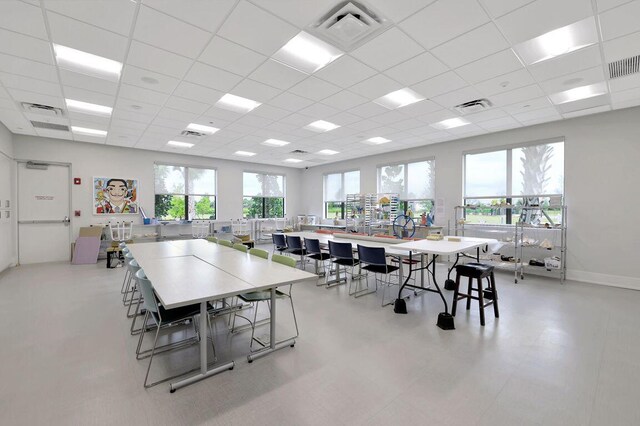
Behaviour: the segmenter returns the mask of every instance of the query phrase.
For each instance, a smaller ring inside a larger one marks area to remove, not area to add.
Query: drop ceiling
[[[340,3],[326,0],[141,0],[24,0],[0,0],[0,119],[13,133],[218,158],[242,160],[237,151],[256,153],[249,161],[293,167],[305,167],[617,109],[640,105],[640,73],[610,80],[607,63],[640,55],[640,1],[618,0],[414,0],[410,1],[366,0],[359,2],[384,20],[384,29],[315,73],[307,74],[270,59],[278,50],[301,31],[307,29]],[[546,33],[590,18],[596,23],[597,43],[527,67],[516,53],[518,45]],[[53,52],[54,43],[124,63],[121,77],[115,82],[59,68]],[[469,124],[441,131],[435,123],[461,116],[454,106],[485,97],[493,106],[483,111],[463,116]],[[605,93],[585,100],[553,105],[551,94],[604,82]],[[406,87],[426,99],[397,109],[388,109],[372,101]],[[221,108],[215,104],[227,93],[261,102],[260,106],[244,114]],[[66,110],[65,98],[112,107],[112,116],[96,116]],[[47,121],[56,124],[108,131],[106,138],[33,127],[30,121]],[[22,102],[48,105],[65,110],[64,117],[49,118],[23,109]],[[215,134],[191,140],[180,135],[190,123],[220,128]],[[310,123],[321,120],[336,124],[338,128],[323,133],[308,129]],[[177,148],[166,145],[171,140],[194,143],[192,149]],[[262,144],[267,139],[291,142],[283,147]],[[380,145],[366,141],[372,138],[391,141]],[[304,160],[298,163],[284,162],[291,157]],[[306,154],[292,154],[295,149]]]

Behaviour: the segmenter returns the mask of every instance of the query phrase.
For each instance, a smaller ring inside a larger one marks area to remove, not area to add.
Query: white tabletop
[[[492,244],[497,243],[497,240],[493,239],[466,237],[455,237],[458,241],[451,241],[446,237],[442,240],[429,240],[425,239],[405,242],[397,245],[396,247],[413,251],[438,255],[450,255]]]
[[[147,243],[136,243],[127,245],[128,248],[133,256],[139,263],[144,262],[149,259],[172,257],[184,255],[183,251],[167,242],[151,242]]]

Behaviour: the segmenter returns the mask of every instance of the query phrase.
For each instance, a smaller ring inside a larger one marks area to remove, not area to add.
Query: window
[[[216,219],[216,171],[212,169],[156,164],[154,168],[155,178],[155,215],[157,219],[166,220],[173,220],[184,219],[191,220]]]
[[[243,175],[243,214],[245,218],[281,218],[285,216],[284,175],[244,172]]]
[[[401,201],[401,210],[405,212],[410,213],[415,217],[419,216],[424,213],[429,214],[433,209],[435,194],[435,160],[426,160],[418,162],[402,164],[388,165],[382,166],[378,168],[378,193],[385,193],[398,194]]]
[[[475,206],[475,209],[467,211],[466,220],[470,223],[501,224],[514,224],[521,211],[518,206],[536,204],[546,206],[558,204],[555,200],[562,198],[564,185],[564,142],[543,143],[488,152],[465,155],[465,183],[464,187],[465,193],[464,204]],[[559,220],[561,210],[547,212],[553,218],[554,214]],[[513,206],[509,209],[499,208],[502,206]]]
[[[349,172],[328,174],[324,176],[324,190],[325,212],[325,218],[335,218],[344,219],[345,213],[345,202],[347,194],[358,194],[360,191],[360,171],[351,171]]]

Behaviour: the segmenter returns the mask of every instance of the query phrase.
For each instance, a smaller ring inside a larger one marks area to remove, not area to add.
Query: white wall
[[[640,198],[638,190],[640,179],[640,107],[621,110],[453,141],[312,168],[304,172],[302,188],[314,189],[306,192],[306,214],[323,215],[322,174],[335,171],[361,169],[361,193],[376,192],[376,167],[390,162],[411,161],[422,158],[436,157],[436,197],[446,199],[446,217],[436,217],[436,223],[445,225],[453,215],[453,206],[461,204],[463,195],[462,156],[465,151],[516,144],[561,137],[565,138],[565,197],[568,208],[568,256],[567,265],[569,279],[640,289],[640,277],[636,266],[640,237],[637,214],[640,210]]]
[[[217,169],[217,219],[222,220],[238,219],[242,217],[243,171],[259,171],[285,174],[286,196],[286,215],[290,218],[302,211],[299,194],[302,192],[300,187],[301,171],[297,169],[176,154],[117,147],[30,136],[14,135],[14,157],[19,160],[37,160],[55,162],[71,163],[72,175],[82,179],[82,185],[72,185],[72,216],[74,210],[81,210],[81,217],[72,217],[72,225],[75,239],[80,227],[96,223],[104,223],[110,219],[116,221],[123,216],[92,216],[92,177],[97,176],[109,176],[139,179],[139,203],[150,217],[154,215],[154,162],[197,166]],[[131,218],[137,223],[142,223],[139,215]]]
[[[0,124],[0,229],[0,272],[15,263],[16,252],[15,251],[16,243],[14,222],[15,218],[13,214],[15,202],[15,178],[13,156],[13,146],[12,135],[1,122]],[[6,218],[6,203],[9,199],[11,217]]]

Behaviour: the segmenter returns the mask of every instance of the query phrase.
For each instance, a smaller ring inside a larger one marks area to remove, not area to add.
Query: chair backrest
[[[130,273],[134,274],[141,269],[140,268],[140,267],[136,260],[132,259],[130,259],[127,263],[127,268],[128,268]]]
[[[302,242],[300,237],[298,236],[292,236],[286,235],[286,244],[289,249],[302,249]]]
[[[125,249],[126,247],[126,242],[122,241],[124,242],[120,242],[119,244],[119,248],[121,249]]]
[[[218,238],[214,237],[207,237],[207,241],[214,243],[218,243]]]
[[[331,257],[342,259],[353,259],[352,247],[351,243],[343,242],[336,242],[329,240],[329,252]]]
[[[272,240],[274,245],[278,248],[286,248],[287,246],[286,240],[284,234],[273,233],[272,236]]]
[[[220,239],[219,241],[218,239],[218,244],[224,246],[229,247],[233,247],[233,243],[231,241],[227,240]]]
[[[133,259],[133,255],[129,252],[125,253],[124,252],[124,257],[127,259]]]
[[[158,313],[158,305],[153,289],[152,285],[144,273],[143,269],[139,269],[134,275],[143,297],[144,307],[147,311]]]
[[[248,248],[246,245],[237,243],[238,244],[233,244],[233,248],[239,251],[246,253],[248,252]]]
[[[255,256],[260,257],[264,259],[268,259],[269,255],[269,253],[268,251],[256,248],[251,248],[249,251],[250,254]]]
[[[305,238],[304,240],[307,253],[312,254],[319,254],[321,253],[320,244],[318,239],[313,239]]]
[[[291,267],[295,268],[296,266],[296,260],[292,257],[277,254],[273,254],[272,257],[272,261]]]
[[[386,265],[386,255],[384,247],[369,247],[358,244],[357,246],[358,252],[358,256],[360,261],[371,265]]]

